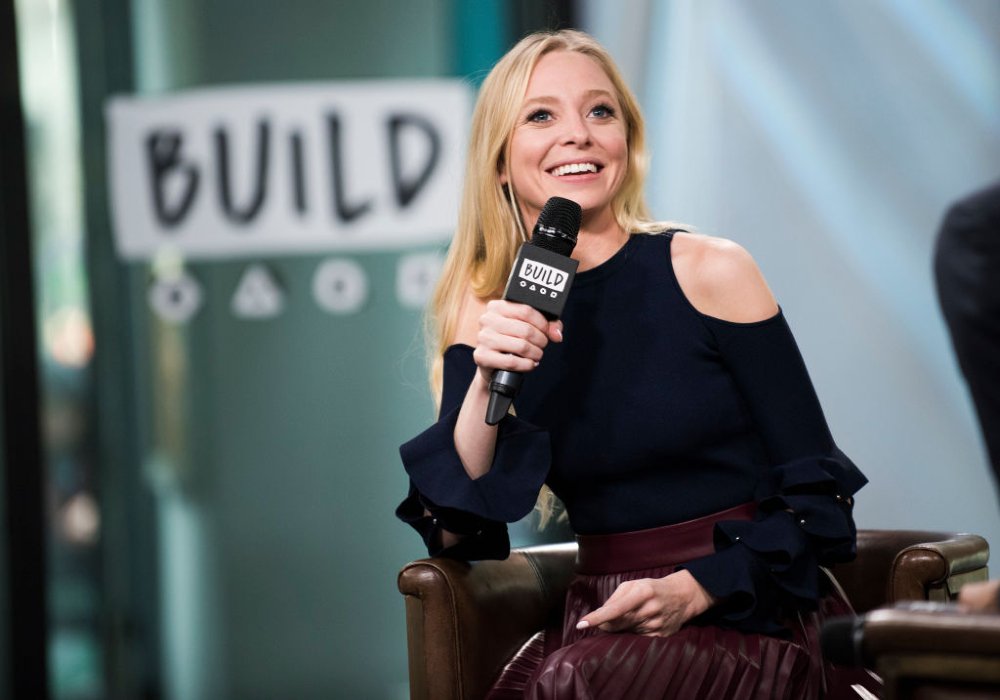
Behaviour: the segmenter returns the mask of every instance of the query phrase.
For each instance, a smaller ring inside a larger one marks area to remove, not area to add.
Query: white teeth
[[[575,174],[585,172],[591,172],[596,173],[598,170],[597,166],[593,163],[573,163],[557,167],[552,170],[552,174],[555,176],[561,176],[569,174]]]

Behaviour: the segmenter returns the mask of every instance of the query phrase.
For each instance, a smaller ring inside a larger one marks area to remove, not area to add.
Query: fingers
[[[961,588],[958,598],[959,604],[970,612],[997,612],[1000,598],[1000,580],[994,580],[967,584]]]
[[[479,333],[479,341],[484,344],[489,343],[491,348],[524,356],[537,361],[541,358],[543,348],[550,342],[545,332],[523,321],[509,318],[500,317],[489,321],[489,325],[482,326]]]
[[[556,320],[548,323],[547,335],[550,340],[554,342],[562,342],[563,338],[563,326],[562,321]]]
[[[487,304],[486,311],[479,319],[480,329],[478,333],[474,359],[481,368],[492,370],[501,369],[526,372],[534,368],[542,358],[543,350],[551,340],[561,340],[561,323],[548,321],[541,313],[527,305],[501,300],[493,300]]]
[[[480,320],[481,325],[503,318],[522,322],[530,325],[544,335],[550,323],[540,312],[528,305],[504,300],[493,300],[487,303],[486,310]]]
[[[578,630],[590,627],[599,627],[606,631],[619,631],[636,624],[645,618],[640,617],[640,611],[651,598],[651,592],[643,580],[638,581],[628,581],[621,584],[603,605],[582,618],[577,626]]]
[[[672,602],[669,595],[665,596],[656,586],[662,587],[663,579],[641,579],[622,583],[603,605],[582,618],[578,624],[576,629],[585,629],[595,627],[607,632],[630,632],[647,636],[668,636],[676,632],[686,620],[683,610]]]

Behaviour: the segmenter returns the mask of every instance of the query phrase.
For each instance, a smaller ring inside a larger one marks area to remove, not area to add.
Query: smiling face
[[[531,75],[509,146],[509,168],[500,173],[501,182],[507,184],[509,178],[521,207],[526,226],[531,227],[548,198],[555,196],[565,197],[581,205],[585,220],[610,215],[612,201],[625,177],[628,159],[627,135],[616,90],[600,65],[587,55],[578,52],[559,50],[543,55],[537,63]]]

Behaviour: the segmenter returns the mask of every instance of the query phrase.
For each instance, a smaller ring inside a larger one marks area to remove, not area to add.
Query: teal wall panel
[[[510,11],[512,4],[509,0],[456,0],[455,17],[455,66],[460,74],[468,75],[478,84],[485,76],[494,63],[507,49],[512,39],[513,22]]]
[[[150,422],[145,467],[157,496],[164,641],[163,672],[168,698],[406,697],[406,651],[403,602],[395,587],[396,572],[406,561],[424,555],[418,538],[391,515],[407,487],[396,449],[432,419],[420,333],[421,311],[400,305],[396,298],[396,265],[401,251],[342,255],[364,268],[371,289],[368,301],[357,314],[336,317],[319,308],[312,297],[312,277],[325,255],[186,264],[204,290],[204,307],[181,328],[161,322],[133,298],[148,330],[150,359],[136,395],[149,397],[149,405],[136,410]],[[340,3],[301,0],[250,4],[216,0],[209,2],[134,3],[139,94],[234,83],[447,75],[452,69],[452,3],[443,1]],[[287,294],[284,314],[268,320],[237,319],[230,309],[231,298],[247,265],[267,263]]]
[[[184,465],[177,464],[183,496],[203,509],[201,537],[213,555],[211,590],[199,587],[214,603],[219,649],[212,653],[225,667],[230,688],[241,693],[269,686],[275,691],[306,693],[311,683],[331,688],[347,683],[374,696],[405,680],[405,641],[402,600],[395,588],[395,573],[405,561],[422,555],[418,538],[391,516],[407,485],[396,452],[399,443],[425,426],[432,416],[419,335],[419,312],[401,308],[395,298],[396,254],[350,255],[369,275],[371,297],[359,314],[333,317],[313,303],[310,280],[322,257],[270,260],[269,265],[284,282],[288,305],[284,315],[268,321],[234,320],[228,306],[245,263],[194,264],[191,271],[204,285],[206,304],[185,333],[188,370],[183,401],[190,409]]]

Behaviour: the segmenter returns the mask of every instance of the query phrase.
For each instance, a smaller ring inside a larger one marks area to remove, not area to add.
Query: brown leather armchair
[[[859,651],[863,661],[878,672],[884,683],[884,697],[888,700],[985,700],[1000,698],[1000,614],[969,614],[953,609],[929,608],[924,610],[902,607],[877,609],[864,617]]]
[[[398,586],[406,601],[410,686],[411,698],[440,700],[476,699],[484,696],[506,663],[528,638],[545,627],[550,618],[561,616],[565,592],[573,572],[576,544],[571,543],[515,549],[507,560],[467,563],[440,558],[422,559],[406,565],[399,574]],[[984,538],[975,535],[934,532],[865,530],[858,532],[858,557],[853,563],[835,566],[833,572],[859,613],[902,600],[951,600],[964,582],[987,579],[988,546]]]
[[[981,537],[959,534],[946,542],[927,542],[907,547],[890,561],[892,545],[871,547],[872,539],[894,538],[897,533],[889,531],[859,533],[859,557],[855,562],[835,568],[835,574],[859,612],[865,612],[859,652],[865,665],[876,670],[883,680],[885,700],[983,700],[1000,697],[1000,615],[965,614],[947,606],[908,604],[904,601],[930,601],[947,604],[955,598],[962,584],[985,578],[988,548]],[[886,594],[882,599],[874,595],[881,582],[873,580],[867,589],[861,576],[867,576],[869,571],[881,576]],[[937,533],[911,533],[927,537]]]

